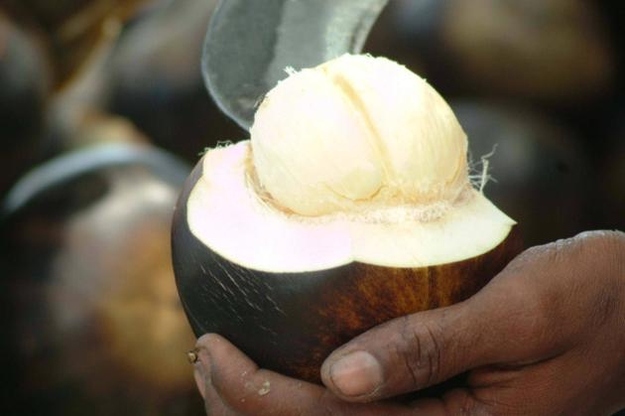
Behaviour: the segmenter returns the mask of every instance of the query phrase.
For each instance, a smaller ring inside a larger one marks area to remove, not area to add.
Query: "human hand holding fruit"
[[[625,407],[625,247],[625,234],[618,232],[588,232],[574,238],[532,248],[521,254],[475,296],[455,305],[398,318],[375,328],[354,339],[330,355],[321,369],[324,386],[311,384],[259,368],[225,339],[213,334],[200,338],[197,345],[196,379],[209,415],[386,415],[538,415],[609,415]],[[466,372],[466,384],[440,397],[407,403],[393,401],[392,397],[424,388]]]

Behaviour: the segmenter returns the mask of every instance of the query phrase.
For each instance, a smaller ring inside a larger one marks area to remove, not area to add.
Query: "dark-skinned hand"
[[[198,359],[195,365],[196,380],[210,416],[264,416],[330,415],[383,416],[418,415],[541,415],[592,416],[609,415],[625,407],[625,234],[617,232],[588,232],[573,238],[529,249],[517,257],[479,293],[459,304],[395,319],[372,329],[339,348],[328,357],[320,371],[325,386],[311,384],[259,368],[224,338],[214,334],[204,335],[197,342]],[[439,398],[419,400],[409,403],[392,398],[440,383],[458,374],[467,374],[465,386],[448,391]]]

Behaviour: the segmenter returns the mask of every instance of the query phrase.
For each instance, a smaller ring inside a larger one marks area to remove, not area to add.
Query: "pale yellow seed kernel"
[[[270,91],[257,112],[251,134],[253,164],[261,185],[280,207],[302,215],[317,216],[339,211],[350,211],[367,204],[429,204],[456,199],[468,187],[467,153],[467,139],[453,112],[441,96],[424,80],[404,67],[387,59],[361,55],[345,55],[315,68],[294,72]]]

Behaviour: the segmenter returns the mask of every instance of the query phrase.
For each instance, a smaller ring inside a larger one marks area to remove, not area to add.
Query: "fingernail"
[[[205,398],[205,394],[206,388],[210,383],[210,358],[207,352],[203,349],[195,350],[196,357],[193,363],[194,367],[194,378],[198,389],[203,398]]]
[[[369,353],[364,351],[359,351],[348,354],[331,365],[329,372],[330,377],[335,387],[345,396],[354,397],[370,395],[376,391],[383,383],[383,378],[382,369],[376,358]]]

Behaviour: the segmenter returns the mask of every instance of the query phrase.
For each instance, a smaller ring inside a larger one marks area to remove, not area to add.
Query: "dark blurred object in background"
[[[91,54],[93,48],[99,41],[103,33],[103,27],[112,21],[122,24],[135,16],[150,0],[3,0],[1,7],[11,15],[22,26],[28,30],[39,35],[41,41],[46,44],[51,59],[53,63],[53,84],[55,89],[65,84],[81,67]]]
[[[144,146],[124,144],[106,144],[72,152],[43,164],[23,178],[11,191],[5,204],[3,235],[2,305],[9,310],[3,316],[2,357],[6,359],[3,391],[11,394],[2,403],[12,403],[11,415],[200,415],[203,409],[184,352],[194,345],[194,338],[179,303],[171,267],[169,241],[171,213],[180,187],[189,170],[187,166],[160,151]]]
[[[605,121],[610,128],[611,133],[608,138],[604,151],[599,159],[598,176],[595,192],[593,216],[604,221],[600,226],[604,228],[617,228],[625,231],[625,104],[620,111],[615,112],[611,122]]]
[[[94,0],[67,0],[54,5],[35,0],[25,2],[9,1],[6,6],[15,20],[44,45],[49,56],[53,58],[48,72],[54,87],[45,116],[42,144],[38,150],[39,158],[49,158],[68,150],[89,145],[83,138],[93,136],[84,132],[102,121],[131,124],[144,138],[192,163],[196,162],[204,148],[225,140],[239,140],[247,138],[247,134],[220,112],[206,91],[201,73],[200,63],[203,40],[210,17],[216,4],[216,0],[136,0],[129,2]],[[73,57],[72,63],[65,63],[58,53]],[[64,45],[58,52],[53,48]],[[68,31],[73,35],[65,40]]]
[[[564,107],[577,106],[610,95],[615,79],[615,58],[605,20],[593,2],[581,0],[440,0],[396,0],[389,3],[391,17],[398,29],[400,43],[413,45],[415,55],[421,56],[429,80],[448,94],[460,93],[481,96],[506,96]]]
[[[583,231],[586,225],[585,216],[588,197],[590,167],[576,134],[560,123],[544,115],[518,105],[508,103],[464,100],[450,103],[469,138],[470,158],[474,164],[473,175],[479,181],[485,167],[489,178],[484,188],[485,194],[499,207],[518,222],[525,244],[529,246],[544,243]]]
[[[195,163],[205,147],[215,146],[218,141],[247,139],[248,135],[218,109],[208,94],[203,81],[200,64],[203,42],[210,17],[216,4],[216,0],[176,0],[159,4],[123,32],[108,67],[109,78],[106,109],[112,113],[126,117],[131,120],[158,145]]]
[[[0,143],[2,147],[0,154],[0,200],[12,183],[36,161],[37,151],[44,126],[45,108],[49,95],[49,67],[46,61],[45,52],[32,37],[17,26],[0,10]]]
[[[44,158],[50,158],[68,151],[98,143],[113,141],[148,142],[148,138],[141,134],[130,121],[107,113],[103,109],[107,80],[108,62],[122,31],[122,27],[114,21],[110,21],[103,29],[102,35],[92,49],[90,55],[63,88],[57,90],[50,101],[47,112],[45,134],[42,140],[42,153]],[[107,134],[108,130],[114,126],[119,130],[125,130]]]

